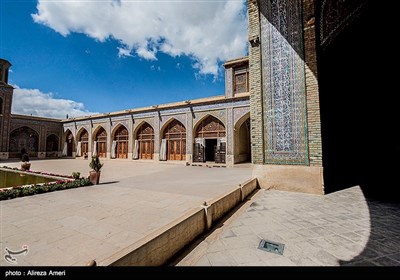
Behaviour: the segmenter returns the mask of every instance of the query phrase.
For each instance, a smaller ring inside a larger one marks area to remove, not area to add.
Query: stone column
[[[191,112],[187,112],[186,115],[186,129],[187,133],[186,144],[186,162],[192,163],[193,153],[193,117]]]
[[[111,158],[112,139],[112,123],[110,119],[108,119],[108,120],[105,130],[106,128],[107,134],[107,154],[106,158],[109,159]]]
[[[226,116],[227,114],[226,123],[226,142],[227,140],[226,147],[226,164],[229,166],[233,166],[234,162],[233,149],[233,141],[234,143],[233,136],[234,129],[233,118],[233,108],[228,106]]]
[[[154,117],[153,121],[154,127],[154,161],[159,161],[159,153],[161,141],[160,129],[161,129],[160,125],[160,121],[159,116],[157,113]]]
[[[92,155],[93,143],[93,134],[92,136],[93,130],[93,124],[91,120],[89,118],[89,123],[90,123],[88,127],[88,135],[89,133],[88,140],[88,159],[91,159]]]
[[[39,128],[39,135],[38,152],[38,158],[41,159],[46,157],[46,133],[47,135],[46,127],[42,125]]]
[[[128,141],[128,159],[133,159],[133,148],[134,134],[133,136],[134,131],[133,126],[134,122],[133,118],[129,115],[128,117],[129,117],[127,125],[128,131],[128,136],[129,134]]]
[[[72,157],[75,158],[76,156],[77,140],[77,129],[76,129],[77,127],[75,122],[74,125],[71,132],[72,132],[73,136],[73,140]]]

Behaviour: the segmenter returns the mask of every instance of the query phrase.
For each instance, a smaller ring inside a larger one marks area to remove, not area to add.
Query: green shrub
[[[97,172],[99,172],[103,166],[104,164],[105,163],[101,163],[98,156],[94,156],[94,158],[93,156],[89,165],[90,167],[91,168]]]
[[[43,193],[50,192],[58,190],[62,190],[81,187],[91,185],[89,178],[81,178],[74,181],[58,181],[55,183],[43,184],[39,184],[27,187],[15,187],[3,190],[0,190],[0,200],[5,200],[9,199]]]
[[[75,179],[79,179],[80,177],[80,172],[72,172],[72,177]]]

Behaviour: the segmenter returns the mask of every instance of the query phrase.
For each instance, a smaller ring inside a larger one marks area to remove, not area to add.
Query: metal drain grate
[[[267,240],[261,240],[260,245],[259,243],[258,249],[277,254],[283,255],[284,247],[285,245],[281,243],[269,241]]]

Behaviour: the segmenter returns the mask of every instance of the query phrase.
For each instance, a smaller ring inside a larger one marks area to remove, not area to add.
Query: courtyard
[[[186,166],[182,164],[119,160],[104,160],[100,185],[79,188],[1,201],[1,250],[20,251],[26,244],[29,250],[27,254],[17,256],[17,265],[35,266],[48,265],[76,266],[87,265],[92,259],[98,263],[159,229],[204,202],[228,192],[251,177],[250,165],[238,165],[233,168]],[[241,206],[213,227],[209,233],[199,239],[169,265],[186,266],[351,266],[400,266],[400,220],[398,214],[399,204],[375,200],[366,197],[358,185],[325,196],[263,189],[259,190]],[[32,160],[32,170],[66,174],[78,171],[85,177],[89,170],[88,161],[80,159],[61,159],[57,160]],[[277,242],[285,245],[282,255],[257,249],[262,239],[272,242]],[[8,161],[1,164],[17,168],[19,162]],[[9,265],[2,256],[0,266]]]
[[[100,261],[135,242],[179,217],[184,213],[208,200],[221,195],[234,188],[251,177],[251,168],[247,165],[231,168],[187,166],[181,164],[142,162],[122,160],[103,160],[104,164],[99,185],[42,194],[33,196],[18,198],[1,202],[1,252],[7,248],[13,251],[19,251],[24,245],[28,245],[29,251],[27,255],[17,256],[17,265],[60,265],[64,266],[77,265],[85,265],[92,260]],[[80,172],[82,176],[87,176],[89,169],[89,161],[80,159],[56,159],[54,160],[33,160],[31,170],[69,175],[73,172]],[[1,162],[2,166],[18,167],[21,162]],[[0,265],[9,265],[2,256]]]

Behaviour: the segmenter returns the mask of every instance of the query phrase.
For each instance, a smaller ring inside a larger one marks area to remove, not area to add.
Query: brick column
[[[2,98],[3,103],[2,114],[0,117],[0,159],[7,159],[9,155],[8,150],[9,141],[10,127],[11,111],[13,92],[13,88],[8,85],[0,85],[0,98]]]
[[[193,136],[193,116],[191,112],[187,112],[186,115],[186,129],[187,133],[186,146],[186,162],[192,163],[193,155],[193,141],[194,143]]]
[[[315,0],[303,0],[303,26],[305,61],[306,83],[307,111],[308,134],[310,165],[322,167],[322,154],[321,131],[320,109],[319,102],[319,90],[318,83],[316,41],[315,16],[316,7],[315,6]]]
[[[154,127],[154,161],[159,161],[159,153],[161,141],[162,135],[160,135],[160,131],[161,127],[160,126],[160,121],[159,116],[157,113],[154,117],[153,121]]]
[[[263,142],[263,119],[262,115],[263,107],[262,94],[261,52],[259,41],[260,35],[260,22],[259,11],[257,1],[249,0],[248,3],[248,32],[249,40],[253,40],[249,45],[249,68],[250,102],[251,152],[252,150],[252,163],[257,164],[263,164],[264,147]]]

